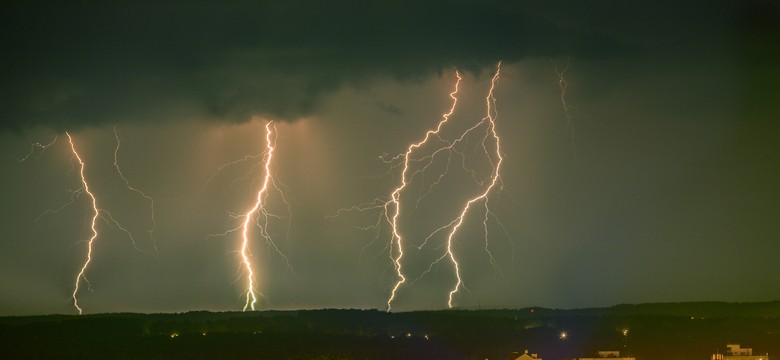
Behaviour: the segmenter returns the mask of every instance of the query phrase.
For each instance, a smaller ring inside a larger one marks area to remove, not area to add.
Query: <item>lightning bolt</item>
[[[503,160],[500,149],[500,139],[496,131],[496,120],[498,116],[495,106],[496,100],[494,96],[494,91],[500,76],[501,63],[499,62],[495,73],[491,80],[491,86],[486,97],[486,115],[476,124],[465,132],[456,142],[461,141],[472,130],[484,124],[487,125],[486,135],[482,139],[481,145],[486,154],[488,153],[486,141],[491,137],[494,143],[496,163],[489,156],[488,158],[493,170],[489,179],[489,183],[480,194],[468,200],[457,217],[447,224],[438,228],[432,232],[418,248],[424,247],[428,240],[436,234],[449,228],[446,243],[446,252],[440,257],[431,263],[428,269],[419,276],[415,281],[428,274],[441,260],[449,259],[452,264],[456,280],[456,284],[448,294],[448,307],[453,308],[454,297],[461,288],[465,288],[460,273],[460,266],[453,250],[453,240],[472,206],[480,201],[484,201],[485,214],[482,222],[484,230],[485,250],[489,257],[491,265],[498,271],[497,264],[489,248],[487,223],[490,216],[495,217],[489,209],[489,195],[498,185],[500,181],[500,171]],[[498,222],[502,229],[504,224]]]
[[[567,103],[566,96],[568,85],[566,78],[566,74],[570,66],[570,62],[568,58],[565,66],[559,71],[558,62],[554,63],[555,71],[559,78],[558,82],[560,90],[560,99],[569,130],[570,134],[570,139],[573,153],[576,159],[577,151],[575,140],[574,128],[572,122],[571,106]]]
[[[554,69],[558,77],[558,83],[560,91],[560,100],[567,123],[572,150],[575,161],[576,161],[578,152],[575,140],[575,128],[573,122],[574,118],[583,118],[588,121],[588,116],[581,112],[579,108],[571,104],[567,100],[568,83],[566,75],[570,68],[570,60],[568,57],[565,65],[560,70],[558,63],[554,61]]]
[[[257,154],[247,155],[240,159],[220,165],[217,169],[198,190],[198,193],[202,192],[205,188],[209,186],[216,177],[224,170],[229,167],[241,164],[247,161],[256,159],[262,157],[264,153]]]
[[[21,163],[25,162],[29,159],[34,156],[37,161],[46,151],[50,147],[55,144],[59,136],[55,134],[55,135],[52,141],[46,144],[42,144],[39,142],[35,142],[31,144],[29,152],[24,156],[16,159],[17,162]]]
[[[75,308],[78,310],[79,314],[82,314],[82,309],[79,305],[77,295],[80,289],[80,284],[82,279],[88,283],[85,273],[92,259],[92,255],[93,245],[98,236],[97,225],[96,223],[100,213],[100,209],[98,208],[96,198],[90,189],[84,173],[85,169],[85,164],[77,151],[72,138],[70,134],[66,131],[66,135],[68,139],[73,156],[76,158],[80,166],[79,172],[84,192],[90,197],[93,213],[91,220],[90,227],[92,234],[87,241],[88,244],[87,255],[86,259],[76,277],[75,284],[72,296]]]
[[[452,100],[452,104],[449,111],[443,115],[435,129],[428,130],[422,140],[416,143],[411,144],[403,155],[403,168],[401,176],[401,184],[392,192],[390,200],[384,204],[384,213],[387,218],[388,208],[392,206],[394,210],[392,218],[387,220],[391,226],[392,236],[390,246],[396,244],[397,254],[395,257],[391,256],[398,279],[392,289],[387,301],[387,312],[391,311],[393,301],[399,288],[406,282],[406,278],[403,272],[401,261],[404,255],[403,248],[403,238],[399,230],[398,219],[401,213],[400,193],[407,187],[409,181],[408,177],[410,157],[414,150],[419,148],[425,144],[433,136],[438,136],[441,129],[454,112],[458,101],[457,96],[462,78],[456,69],[456,76],[457,80],[454,89],[450,94]]]
[[[484,201],[485,213],[483,224],[485,231],[485,238],[486,244],[485,249],[489,254],[491,262],[495,265],[495,261],[487,245],[488,232],[487,231],[487,222],[490,212],[488,204],[489,199],[488,196],[496,186],[500,178],[500,170],[503,160],[500,149],[500,139],[496,131],[496,119],[498,115],[495,109],[495,103],[494,90],[500,75],[501,64],[499,61],[496,72],[491,81],[491,86],[488,94],[486,98],[486,115],[481,122],[487,121],[488,125],[488,129],[494,141],[497,160],[490,178],[490,183],[481,194],[469,200],[458,217],[447,238],[447,255],[453,264],[457,280],[454,288],[449,292],[448,303],[448,307],[453,308],[453,297],[459,290],[463,283],[460,274],[460,266],[456,259],[452,249],[453,238],[462,224],[472,204],[476,203],[480,201]],[[486,151],[484,140],[483,138],[483,147]]]
[[[209,180],[207,184],[225,167],[235,165],[262,156],[262,162],[264,170],[264,175],[253,206],[240,215],[232,216],[238,218],[243,218],[241,224],[235,228],[226,231],[220,234],[213,234],[209,236],[224,236],[240,230],[241,234],[241,243],[238,252],[241,258],[240,263],[246,278],[245,303],[243,311],[248,309],[255,310],[259,296],[264,296],[257,289],[257,278],[252,260],[250,232],[250,228],[254,225],[258,227],[260,236],[276,253],[280,255],[292,273],[295,274],[288,257],[282,252],[273,240],[268,230],[269,218],[282,218],[270,212],[266,207],[269,191],[274,190],[280,194],[282,202],[286,205],[291,217],[290,205],[280,186],[272,175],[273,157],[274,156],[277,132],[273,122],[267,122],[265,126],[265,150],[260,155],[249,155],[241,159],[220,166],[216,173]],[[290,224],[288,221],[288,236]]]
[[[78,299],[78,294],[81,288],[82,279],[89,287],[89,281],[86,276],[86,272],[93,257],[93,250],[94,244],[98,237],[97,222],[98,218],[102,218],[110,227],[115,227],[127,235],[135,249],[142,252],[148,252],[138,247],[132,233],[118,222],[109,211],[98,207],[96,198],[90,187],[85,175],[85,163],[77,150],[72,137],[69,132],[65,132],[73,156],[77,161],[79,165],[79,174],[82,185],[79,189],[71,191],[71,197],[70,201],[58,208],[45,211],[36,221],[37,222],[43,215],[56,213],[75,202],[73,201],[82,194],[87,194],[91,203],[92,213],[90,224],[91,236],[86,240],[87,244],[87,252],[85,260],[76,276],[74,288],[71,296],[75,307],[80,315],[84,310],[79,306]],[[115,128],[114,128],[117,143],[114,154],[114,164],[120,176],[125,182],[130,189],[147,197],[143,192],[130,186],[118,165],[117,158],[118,152],[120,145],[119,138]]]
[[[253,165],[245,175],[233,181],[228,189],[232,188],[238,181],[248,179],[256,168],[263,167],[264,175],[253,206],[243,213],[228,212],[229,217],[237,219],[243,219],[240,224],[233,228],[220,233],[207,235],[210,237],[223,237],[240,230],[241,236],[241,244],[237,252],[240,257],[240,267],[246,277],[245,304],[242,311],[249,309],[255,310],[258,300],[258,296],[266,297],[257,290],[257,278],[252,261],[252,253],[250,249],[251,241],[249,232],[252,225],[258,227],[260,236],[271,250],[280,256],[291,273],[297,277],[289,259],[274,241],[268,230],[270,223],[269,219],[280,219],[284,217],[270,212],[267,207],[267,200],[271,191],[278,193],[281,203],[286,206],[288,218],[287,225],[287,236],[289,237],[292,221],[292,212],[290,204],[284,190],[286,186],[273,176],[272,167],[278,132],[274,122],[266,122],[265,127],[265,148],[261,153],[248,155],[220,166],[215,171],[197,192],[202,192],[222,171],[232,166],[236,166],[255,159],[262,158],[258,164]],[[226,189],[221,196],[227,194]]]
[[[150,217],[152,225],[147,231],[148,236],[152,243],[154,250],[154,254],[158,253],[156,240],[153,234],[156,229],[155,208],[155,200],[153,198],[137,188],[133,187],[125,176],[120,167],[118,161],[121,142],[116,126],[113,128],[116,141],[116,145],[114,151],[114,159],[113,164],[118,174],[128,189],[144,198],[149,203]]]
[[[488,220],[495,217],[489,206],[489,196],[496,188],[500,188],[500,172],[503,161],[500,148],[500,139],[496,130],[497,113],[495,107],[494,91],[500,75],[501,63],[499,62],[495,73],[491,80],[491,86],[486,99],[486,115],[461,133],[459,137],[449,140],[442,138],[441,132],[455,112],[458,102],[458,94],[462,78],[457,69],[454,89],[449,95],[452,100],[450,108],[441,118],[435,127],[427,131],[422,139],[409,145],[403,153],[390,157],[386,154],[379,157],[392,169],[401,168],[400,184],[390,193],[388,198],[377,198],[370,202],[338,210],[334,217],[350,212],[377,211],[381,213],[379,222],[361,229],[377,231],[373,243],[380,236],[379,229],[383,218],[391,233],[389,245],[390,256],[396,279],[391,289],[386,303],[388,312],[392,310],[392,306],[399,290],[409,281],[403,267],[404,260],[405,238],[399,224],[399,218],[403,215],[401,196],[418,175],[422,176],[433,164],[436,157],[447,155],[446,167],[427,187],[417,199],[415,209],[420,203],[442,180],[449,173],[453,152],[461,157],[461,166],[482,190],[464,204],[460,212],[455,218],[431,232],[417,248],[421,250],[438,233],[447,232],[446,249],[442,255],[431,263],[427,270],[411,282],[412,284],[429,273],[441,261],[448,259],[453,266],[456,282],[448,297],[448,307],[453,308],[454,297],[462,287],[466,289],[463,283],[460,266],[454,251],[454,240],[471,208],[476,204],[482,202],[484,206],[484,217],[482,222],[484,229],[485,244],[484,248],[496,273],[501,274],[497,264],[490,250],[488,240]],[[457,146],[465,143],[469,136],[482,127],[485,131],[479,144],[492,169],[488,180],[478,180],[476,171],[467,167],[464,151]],[[424,146],[426,150],[423,156],[416,155]],[[502,229],[504,225],[495,219]]]

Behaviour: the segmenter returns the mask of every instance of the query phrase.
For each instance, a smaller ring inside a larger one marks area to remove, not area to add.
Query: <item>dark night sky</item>
[[[290,202],[289,214],[277,193],[269,197],[269,210],[283,218],[271,218],[269,230],[295,270],[290,272],[281,257],[256,237],[253,250],[264,309],[315,308],[382,308],[395,280],[387,246],[391,236],[384,227],[374,243],[374,233],[358,229],[376,223],[378,212],[331,217],[337,210],[390,194],[401,174],[380,162],[379,154],[399,154],[436,124],[448,107],[456,67],[464,76],[453,128],[464,127],[483,116],[487,91],[497,61],[504,63],[495,94],[503,155],[502,191],[490,195],[492,210],[505,228],[490,220],[489,247],[498,265],[494,269],[486,252],[480,213],[470,215],[454,242],[467,290],[456,297],[457,307],[580,307],[642,302],[703,300],[758,301],[780,299],[780,147],[776,138],[780,132],[780,4],[776,1],[742,1],[549,1],[539,4],[523,1],[278,2],[174,3],[6,2],[0,6],[0,35],[4,54],[0,59],[0,143],[3,159],[0,253],[0,314],[73,313],[71,292],[89,234],[89,200],[83,195],[55,214],[39,215],[66,203],[81,184],[63,131],[69,131],[87,164],[86,175],[101,207],[107,210],[133,234],[140,250],[151,250],[149,204],[124,186],[113,165],[114,125],[123,139],[118,161],[131,184],[155,198],[157,253],[136,251],[125,233],[103,220],[88,273],[93,290],[80,292],[80,302],[87,312],[136,311],[237,310],[243,306],[243,275],[237,258],[238,234],[208,237],[238,226],[237,215],[251,206],[263,173],[256,161],[242,162],[208,180],[221,165],[263,151],[265,121],[276,121],[278,134],[274,171]],[[478,187],[463,171],[456,171],[400,221],[409,243],[419,244],[429,232],[447,222]],[[444,262],[422,280],[401,289],[394,310],[444,308],[454,275]],[[442,251],[440,236],[424,251],[410,245],[404,268],[415,279]],[[577,109],[567,122],[555,68],[568,62],[566,101]],[[411,204],[434,179],[434,175],[419,179],[401,198]],[[19,163],[34,142],[47,143],[58,134],[58,141],[46,151]],[[489,176],[489,168],[474,155],[468,164],[478,177]]]

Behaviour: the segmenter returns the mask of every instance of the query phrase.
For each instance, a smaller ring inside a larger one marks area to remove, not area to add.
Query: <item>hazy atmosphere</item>
[[[247,298],[247,274],[241,260],[241,227],[266,177],[266,123],[272,122],[272,181],[256,224],[249,227],[249,252],[259,296],[257,309],[385,308],[398,279],[393,259],[399,252],[388,221],[396,208],[352,209],[389,201],[404,179],[399,157],[438,125],[453,104],[452,93],[460,74],[456,108],[441,132],[439,146],[484,121],[450,151],[436,153],[424,145],[412,154],[414,176],[398,195],[405,281],[396,291],[391,310],[445,309],[457,274],[447,255],[447,232],[465,204],[488,187],[500,157],[499,177],[486,199],[471,206],[450,243],[464,286],[453,298],[454,308],[581,307],[660,301],[766,301],[780,298],[780,162],[778,90],[780,79],[780,5],[775,1],[604,1],[595,6],[583,2],[467,1],[328,2],[314,5],[304,1],[161,4],[137,2],[128,5],[18,1],[0,5],[0,33],[5,55],[0,58],[0,171],[2,234],[0,241],[0,315],[76,313],[72,296],[77,275],[85,262],[93,212],[66,131],[84,164],[84,176],[100,210],[91,259],[77,296],[84,312],[177,312],[191,310],[242,310]],[[493,120],[501,149],[494,142],[486,116]]]

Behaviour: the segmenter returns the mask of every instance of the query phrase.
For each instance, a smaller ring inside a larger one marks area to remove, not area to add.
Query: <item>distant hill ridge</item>
[[[715,301],[621,304],[605,307],[562,309],[539,307],[529,307],[517,309],[473,309],[421,310],[395,313],[397,314],[412,313],[436,313],[445,312],[455,315],[470,315],[479,314],[480,316],[521,318],[559,316],[682,316],[700,318],[742,317],[752,317],[771,318],[780,317],[780,300],[762,302],[723,302]],[[299,313],[332,312],[385,312],[380,310],[370,309],[308,309],[304,310],[265,310],[253,312],[213,312],[205,310],[190,311],[182,313],[149,313],[145,315],[170,316],[177,318],[213,319],[246,316],[259,316],[263,317],[274,316],[293,316]],[[24,318],[69,317],[70,315],[51,314],[51,315],[11,316],[0,316],[0,321],[7,323]],[[84,315],[91,317],[111,316],[116,317],[133,317],[143,313],[124,313],[107,313]]]
[[[780,317],[780,301],[756,302],[727,302],[704,301],[700,302],[682,302],[627,304],[620,304],[609,307],[601,308],[559,309],[551,309],[539,307],[526,308],[530,314],[532,308],[534,315],[541,316],[570,315],[593,316],[604,316],[613,315],[617,316],[630,315],[679,316],[690,316],[699,318],[726,317]]]

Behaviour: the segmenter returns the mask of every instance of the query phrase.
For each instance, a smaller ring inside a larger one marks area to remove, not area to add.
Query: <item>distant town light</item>
[[[560,339],[565,340],[568,336],[567,332],[563,331],[560,334]]]

